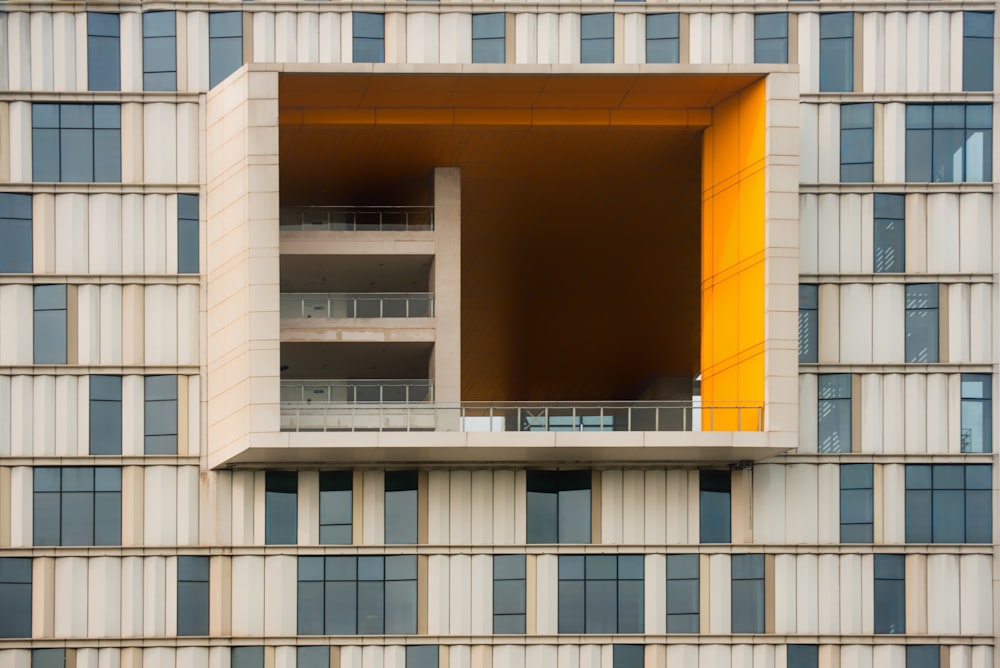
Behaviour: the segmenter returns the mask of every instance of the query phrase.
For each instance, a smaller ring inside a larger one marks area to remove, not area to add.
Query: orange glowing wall
[[[765,84],[760,80],[713,109],[711,125],[704,132],[702,170],[702,327],[701,360],[703,405],[708,409],[702,412],[703,429],[716,431],[757,430],[758,407],[763,407],[764,389],[765,179]]]

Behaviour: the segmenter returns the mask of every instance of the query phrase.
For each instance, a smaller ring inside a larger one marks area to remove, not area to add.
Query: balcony
[[[434,206],[408,206],[402,207],[380,206],[376,207],[356,206],[352,207],[338,206],[299,206],[299,207],[281,207],[279,227],[281,231],[430,231],[434,231]]]
[[[282,293],[280,297],[280,318],[419,318],[433,317],[433,294],[426,292],[413,292],[411,293]]]

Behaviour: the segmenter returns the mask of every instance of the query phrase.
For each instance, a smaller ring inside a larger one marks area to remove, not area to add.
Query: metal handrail
[[[280,208],[279,229],[289,231],[429,231],[434,230],[434,206],[294,206]]]
[[[388,379],[328,380],[319,379],[315,380],[281,380],[280,387],[282,405],[291,404],[300,404],[306,407],[325,407],[335,405],[370,404],[403,404],[433,401],[433,381],[421,379]]]
[[[280,298],[280,313],[282,318],[400,318],[433,317],[433,293],[421,292],[411,293],[281,293]]]

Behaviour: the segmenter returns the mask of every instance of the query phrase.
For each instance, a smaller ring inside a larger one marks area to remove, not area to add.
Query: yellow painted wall
[[[762,407],[764,395],[764,333],[765,188],[764,171],[765,149],[765,84],[760,80],[713,109],[711,126],[704,131],[702,170],[702,334],[701,355],[703,406],[703,429],[714,431],[753,430],[757,428],[757,410],[740,410],[735,407]]]

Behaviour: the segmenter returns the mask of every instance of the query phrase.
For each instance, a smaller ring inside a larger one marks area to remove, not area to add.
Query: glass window
[[[297,472],[273,471],[266,471],[265,476],[265,544],[297,544],[297,488],[298,476]]]
[[[987,182],[992,180],[992,104],[907,104],[906,109],[906,180],[910,182]]]
[[[853,33],[854,15],[848,11],[840,13],[825,13],[820,15],[820,91],[841,92],[853,90]]]
[[[905,532],[907,543],[992,543],[992,469],[990,464],[912,464],[906,466],[905,491]]]
[[[63,104],[35,103],[32,107],[32,158],[33,180],[44,182],[121,182],[121,135],[120,106],[116,104],[92,104],[70,103]]]
[[[840,174],[842,182],[872,182],[874,177],[874,126],[873,113],[874,105],[870,103],[841,105],[841,163]]]
[[[121,545],[121,469],[116,467],[36,467],[34,471],[33,510],[33,544],[37,546],[52,545],[75,546],[100,545]]]
[[[178,209],[178,274],[196,274],[200,273],[199,262],[199,204],[198,195],[179,194],[177,203]]]
[[[361,12],[353,12],[353,63],[384,63],[384,15],[380,14]]]
[[[524,634],[526,626],[526,568],[524,555],[494,555],[493,560],[493,634]]]
[[[264,668],[264,654],[263,647],[259,646],[250,646],[246,647],[231,647],[231,664],[230,668]]]
[[[732,633],[763,633],[765,626],[765,562],[763,554],[733,554],[731,560],[731,627]]]
[[[873,489],[873,464],[841,464],[840,469],[840,543],[873,543],[873,518],[874,512]]]
[[[118,14],[111,14],[88,12],[87,17],[88,43],[88,91],[120,91],[120,20]]]
[[[911,284],[905,286],[905,360],[909,363],[933,363],[939,361],[939,286],[935,284]]]
[[[177,454],[178,413],[177,384],[177,376],[146,376],[144,382],[145,386],[144,405],[144,425],[145,437],[144,451],[146,455],[167,454]]]
[[[65,649],[59,648],[51,648],[49,649],[36,649],[31,651],[31,668],[65,668],[66,664],[66,653]]]
[[[329,646],[297,646],[296,668],[330,668],[330,655]]]
[[[787,13],[775,13],[771,14],[755,14],[754,51],[754,63],[788,63],[788,17]]]
[[[798,336],[799,354],[799,363],[818,363],[818,286],[809,284],[799,284],[799,293]]]
[[[35,285],[33,293],[34,299],[33,342],[33,360],[35,364],[67,364],[67,291],[65,285]]]
[[[796,644],[792,644],[787,647],[786,663],[788,668],[819,668],[818,653],[818,645]]]
[[[91,455],[120,455],[122,451],[122,376],[90,375],[89,430],[89,451]]]
[[[351,544],[353,540],[353,474],[349,471],[326,471],[319,474],[320,496],[320,511],[319,516],[320,528],[320,544]]]
[[[243,64],[243,49],[242,40],[243,16],[241,12],[209,12],[209,56],[210,86],[214,87]]]
[[[992,452],[992,376],[988,374],[978,374],[966,373],[961,375],[961,451],[967,453],[981,453]]]
[[[644,664],[645,650],[643,645],[629,644],[613,644],[612,662],[613,668],[643,668]]]
[[[599,14],[581,14],[581,46],[580,63],[614,63],[614,15],[610,13],[603,13]]]
[[[731,543],[731,475],[729,471],[709,470],[701,470],[699,474],[700,484],[700,542],[705,543]]]
[[[472,63],[505,63],[505,31],[506,15],[502,13],[472,14]]]
[[[818,379],[818,449],[820,453],[839,453],[851,451],[852,422],[851,399],[852,374],[819,374]]]
[[[983,12],[965,11],[963,15],[963,91],[993,91],[994,63],[993,47],[994,29],[994,12]]]
[[[298,557],[298,633],[304,635],[414,634],[417,626],[417,559],[415,555],[396,555],[392,556],[366,556]]]
[[[700,627],[700,562],[698,554],[667,554],[666,561],[667,586],[666,590],[667,618],[666,633],[699,633]]]
[[[876,634],[905,634],[905,559],[904,555],[876,554],[874,558],[874,625]]]
[[[906,648],[906,668],[940,668],[940,657],[941,651],[939,645],[908,645]]]
[[[667,14],[647,14],[646,19],[646,63],[679,63],[679,16],[676,12]]]
[[[589,470],[579,471],[527,471],[527,543],[589,543],[591,538],[591,484],[592,474]]]
[[[177,636],[207,636],[209,632],[209,556],[177,556]]]
[[[32,600],[32,562],[31,558],[11,557],[1,557],[0,562],[0,638],[27,638],[31,636]]]
[[[143,89],[147,91],[177,91],[176,63],[177,59],[176,36],[176,14],[172,11],[143,12],[142,18],[143,40]]]
[[[558,633],[644,633],[644,559],[642,555],[559,555]]]
[[[418,540],[418,473],[414,471],[385,471],[385,544],[416,544]]]
[[[439,664],[438,649],[438,645],[411,645],[406,647],[406,659],[405,668],[438,668]]]
[[[28,194],[12,193],[0,193],[0,273],[32,273],[33,264],[32,196]]]
[[[874,219],[873,268],[875,273],[905,273],[905,202],[904,195],[877,193],[874,196]]]

